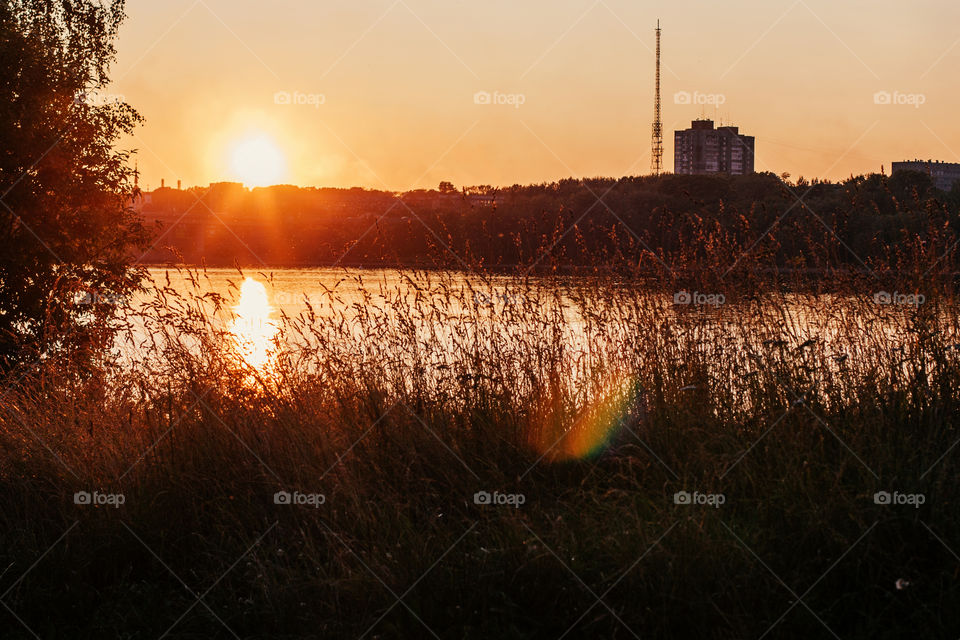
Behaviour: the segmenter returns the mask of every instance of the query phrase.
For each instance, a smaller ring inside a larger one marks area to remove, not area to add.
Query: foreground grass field
[[[128,321],[137,358],[81,370],[60,359],[17,372],[4,385],[0,421],[0,636],[12,638],[562,638],[955,637],[960,628],[960,520],[956,479],[960,433],[960,340],[956,300],[947,289],[928,290],[920,305],[852,279],[826,293],[789,287],[727,292],[721,305],[691,295],[697,290],[600,276],[575,280],[463,278],[431,273],[403,275],[408,284],[395,288],[348,274],[346,288],[282,321],[285,347],[270,366],[254,371],[239,358],[226,326],[206,315],[217,299],[165,289]]]

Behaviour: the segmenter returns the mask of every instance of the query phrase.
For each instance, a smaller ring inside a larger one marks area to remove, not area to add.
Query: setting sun
[[[275,143],[268,135],[263,134],[244,139],[236,143],[233,147],[230,154],[230,169],[234,178],[249,186],[268,186],[280,183],[286,178],[287,164],[285,156]]]

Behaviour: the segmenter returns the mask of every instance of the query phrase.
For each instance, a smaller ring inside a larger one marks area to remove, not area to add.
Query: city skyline
[[[401,190],[434,187],[443,179],[464,185],[536,183],[568,177],[637,175],[649,173],[656,21],[663,27],[663,88],[664,158],[673,157],[673,133],[700,116],[741,126],[762,141],[755,170],[832,179],[878,171],[895,159],[919,157],[959,161],[960,134],[951,128],[951,69],[960,59],[958,40],[950,28],[960,9],[945,3],[834,6],[807,0],[779,3],[740,2],[719,7],[676,7],[652,2],[633,7],[622,1],[534,3],[519,11],[502,2],[473,8],[437,7],[413,1],[345,3],[305,8],[285,3],[265,16],[252,4],[210,0],[152,5],[143,0],[131,0],[120,35],[113,91],[138,108],[147,121],[125,145],[137,149],[142,185],[152,188],[181,179],[186,186],[242,178],[234,149],[245,144],[253,156],[275,155],[269,183]],[[476,100],[485,91],[490,103]]]

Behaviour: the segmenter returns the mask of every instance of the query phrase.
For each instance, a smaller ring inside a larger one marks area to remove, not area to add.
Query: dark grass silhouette
[[[45,361],[8,382],[0,415],[0,587],[6,637],[159,637],[545,637],[816,637],[834,634],[844,638],[942,637],[960,627],[955,609],[960,528],[955,481],[960,349],[951,262],[938,248],[908,252],[914,264],[874,265],[877,275],[832,272],[829,291],[800,281],[786,282],[747,257],[752,278],[709,281],[725,247],[711,251],[673,256],[679,282],[633,278],[623,269],[583,278],[515,278],[446,272],[352,274],[299,316],[282,319],[285,346],[269,376],[238,363],[223,323],[204,313],[224,301],[202,295],[205,274],[194,271],[195,293],[165,287],[134,313],[122,335],[139,342],[136,359],[106,363],[91,375],[75,373],[68,361]],[[573,442],[594,424],[623,422],[609,446],[582,458]],[[920,305],[879,304],[878,291],[917,293],[916,280],[930,263]],[[718,307],[672,304],[679,290],[725,294]],[[75,505],[75,491],[124,495],[122,507]],[[275,504],[278,491],[324,494],[323,505]],[[520,506],[474,504],[478,491],[524,495]],[[676,504],[674,493],[723,494],[723,505]],[[874,494],[923,494],[922,506],[876,504]]]

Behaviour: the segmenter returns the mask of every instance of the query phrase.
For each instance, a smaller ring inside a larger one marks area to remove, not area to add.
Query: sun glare
[[[262,369],[271,361],[274,349],[273,339],[278,331],[278,327],[269,319],[273,309],[269,302],[266,289],[263,284],[247,276],[241,286],[239,303],[233,308],[236,315],[231,328],[241,358],[254,369]]]
[[[280,183],[286,178],[287,165],[285,156],[272,139],[265,134],[248,138],[240,141],[234,146],[230,155],[230,168],[234,176],[248,186],[268,186]]]

